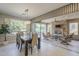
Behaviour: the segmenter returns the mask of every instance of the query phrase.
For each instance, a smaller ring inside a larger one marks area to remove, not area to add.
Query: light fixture
[[[21,14],[28,19],[28,11],[30,10],[26,9],[25,9],[23,13]]]
[[[30,10],[26,9],[25,8],[23,15],[24,16],[25,16],[27,20],[28,20],[28,11]],[[30,24],[31,22],[31,21],[26,21],[26,24]]]

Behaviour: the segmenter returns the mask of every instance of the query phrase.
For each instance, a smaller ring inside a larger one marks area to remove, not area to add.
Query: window
[[[30,30],[30,23],[32,22],[28,21],[25,21],[13,19],[9,18],[11,19],[8,18],[5,18],[5,23],[8,24],[11,32],[24,31],[25,31],[29,32]]]
[[[36,26],[35,31],[38,33],[42,32],[40,33],[46,33],[46,24],[35,23],[35,28]]]
[[[41,30],[40,29],[41,26],[40,23],[35,23],[35,32],[40,33]]]
[[[46,33],[46,24],[41,24],[41,33]]]
[[[78,35],[78,23],[70,23],[69,26],[69,31],[70,35],[72,33],[74,33],[74,35]]]

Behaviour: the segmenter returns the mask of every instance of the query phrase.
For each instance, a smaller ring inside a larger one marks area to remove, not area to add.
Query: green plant
[[[3,24],[1,25],[0,34],[4,34],[5,36],[5,42],[6,40],[6,34],[11,32],[9,32],[9,28],[8,24]]]

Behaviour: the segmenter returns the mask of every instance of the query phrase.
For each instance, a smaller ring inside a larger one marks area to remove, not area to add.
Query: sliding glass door
[[[42,40],[43,33],[46,33],[46,24],[40,23],[34,23],[33,26],[33,31],[37,33],[39,37],[40,36]]]

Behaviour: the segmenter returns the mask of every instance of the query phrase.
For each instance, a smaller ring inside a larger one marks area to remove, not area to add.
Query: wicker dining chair
[[[35,46],[37,46],[38,35],[35,33],[33,33],[32,36],[32,41],[30,45],[31,51],[31,55],[32,53],[32,51]]]

